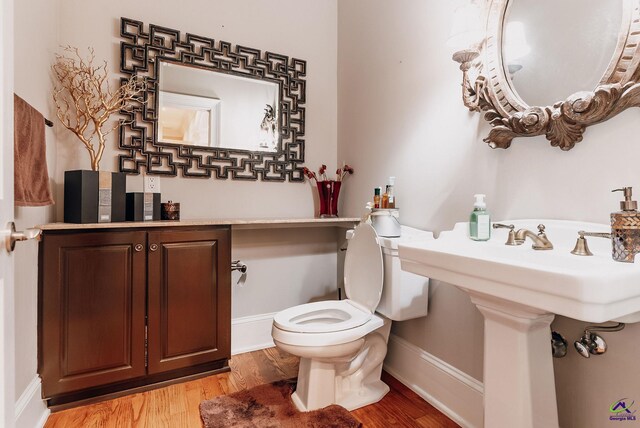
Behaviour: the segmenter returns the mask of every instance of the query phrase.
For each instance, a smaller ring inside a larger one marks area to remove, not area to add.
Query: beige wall
[[[119,0],[106,2],[97,0],[65,0],[60,2],[59,43],[82,47],[94,46],[97,57],[109,60],[111,72],[117,73],[119,66],[119,17],[127,17],[225,41],[307,60],[306,147],[306,160],[309,165],[326,164],[335,170],[337,147],[337,90],[336,61],[337,37],[336,0],[317,2],[302,2],[294,0],[280,0],[268,2],[257,0],[190,0],[178,3],[172,0],[144,1]],[[262,183],[207,179],[161,178],[162,200],[180,201],[183,218],[223,217],[309,217],[314,215],[312,192],[308,183]],[[60,144],[56,180],[59,190],[62,185],[64,170],[89,167],[88,156],[73,137],[63,137]],[[108,170],[117,168],[115,135],[113,135],[101,167]],[[142,191],[141,177],[129,176],[128,189]],[[62,217],[61,207],[58,208],[58,218]]]
[[[98,57],[107,59],[114,74],[118,67],[118,20],[121,15],[308,60],[307,125],[307,164],[312,167],[325,162],[331,170],[344,160],[357,168],[343,188],[343,215],[360,215],[375,186],[385,184],[388,175],[396,175],[398,200],[403,224],[436,231],[449,229],[455,222],[466,220],[474,193],[485,192],[495,218],[548,217],[607,222],[608,213],[617,207],[617,198],[608,192],[615,187],[635,184],[640,174],[635,164],[640,157],[638,111],[631,111],[587,131],[585,140],[568,154],[552,148],[541,138],[516,141],[509,151],[492,151],[480,141],[489,129],[477,114],[470,114],[460,101],[460,73],[445,46],[454,5],[436,0],[327,0],[323,1],[189,0],[180,4],[180,14],[174,1],[163,0],[154,2],[65,0],[59,1],[32,0],[16,2],[16,92],[51,117],[49,98],[51,53],[59,43],[94,47]],[[289,231],[239,231],[234,234],[234,255],[247,260],[251,274],[243,288],[234,287],[234,317],[275,311],[331,292],[337,276],[334,237],[321,229]],[[561,426],[601,427],[610,403],[621,397],[640,397],[640,374],[634,370],[640,329],[632,324],[624,332],[606,335],[612,350],[604,356],[584,361],[571,349],[568,357],[555,363]],[[313,216],[311,190],[307,184],[258,183],[174,178],[161,180],[163,198],[182,202],[184,218]],[[395,325],[395,333],[480,380],[482,376],[482,318],[464,294],[448,284],[433,282],[429,317]],[[35,244],[28,244],[18,249],[16,266],[18,330],[16,386],[18,397],[35,373]],[[50,144],[50,172],[55,172],[56,191],[60,197],[64,170],[89,167],[87,156],[74,138],[58,128],[59,144]],[[52,219],[48,209],[17,210],[18,225],[26,227]],[[573,342],[585,324],[561,318],[553,324]],[[103,161],[103,169],[116,169],[114,140]],[[129,179],[129,190],[140,190],[140,178]],[[62,219],[61,199],[57,207],[57,219]],[[47,141],[56,141],[50,130]]]
[[[549,218],[572,219],[608,223],[608,214],[619,206],[610,189],[633,184],[640,190],[640,174],[636,160],[640,158],[637,136],[640,131],[640,111],[628,111],[604,124],[588,129],[583,142],[567,153],[551,147],[543,138],[517,139],[509,150],[490,150],[481,140],[489,130],[478,114],[470,114],[462,104],[460,96],[461,74],[445,46],[455,3],[432,0],[340,0],[338,15],[339,160],[345,159],[354,164],[356,172],[345,189],[346,215],[357,215],[377,185],[384,185],[389,174],[397,177],[397,191],[402,223],[412,226],[437,231],[449,229],[455,222],[466,221],[472,206],[474,193],[488,193],[488,205],[495,218]],[[556,380],[561,427],[602,427],[608,422],[608,409],[611,403],[622,397],[640,397],[640,373],[634,368],[640,349],[640,325],[629,325],[622,333],[604,334],[611,348],[605,356],[585,360],[570,349],[568,357],[555,361]],[[395,324],[394,331],[399,335],[478,379],[482,379],[482,318],[465,294],[448,284],[436,283],[432,290],[429,316],[424,319]],[[560,318],[553,324],[571,343],[580,336],[584,323]]]
[[[181,3],[179,14],[173,0],[154,1],[151,8],[149,2],[65,0],[60,3],[59,43],[83,47],[92,45],[98,58],[108,58],[110,71],[116,75],[119,68],[119,17],[127,17],[225,41],[307,60],[306,160],[309,165],[335,165],[337,146],[337,80],[336,76],[337,6],[335,1],[304,3],[292,0],[280,0],[268,3],[258,0],[221,0],[214,2],[203,0],[191,0]],[[240,231],[233,234],[233,258],[245,261],[250,268],[244,287],[233,286],[233,318],[271,312],[308,301],[310,297],[323,295],[335,288],[336,265],[335,234],[329,230],[302,230]],[[171,200],[181,203],[182,219],[221,217],[310,217],[314,215],[313,194],[309,183],[280,183],[175,178],[160,178],[162,201]],[[64,171],[89,167],[87,155],[74,137],[64,130],[58,148],[56,180],[60,198]],[[101,169],[116,169],[116,136],[113,134],[101,165]],[[127,176],[127,186],[130,191],[142,191],[141,177]],[[304,292],[289,294],[303,285]],[[58,219],[62,219],[62,210],[58,206]],[[316,272],[311,278],[307,272]],[[297,254],[295,261],[290,257]]]
[[[15,58],[14,89],[16,93],[39,110],[46,117],[52,120],[54,115],[50,101],[51,82],[49,69],[57,44],[56,40],[57,28],[56,24],[57,12],[56,3],[46,0],[30,0],[28,1],[15,1]],[[37,242],[29,241],[16,245],[15,259],[16,353],[16,399],[18,399],[36,375],[37,363],[37,262]],[[15,213],[16,225],[19,230],[52,221],[54,217],[55,207],[42,207],[16,208]],[[56,138],[53,130],[46,127],[47,159],[49,172],[52,178],[56,167]]]
[[[50,98],[51,80],[49,68],[58,46],[70,44],[82,48],[94,46],[97,58],[107,60],[115,82],[119,67],[119,18],[124,16],[239,44],[307,60],[307,87],[306,158],[309,165],[325,164],[335,169],[337,148],[337,0],[304,3],[291,0],[262,1],[258,0],[186,0],[179,4],[170,0],[153,1],[22,0],[16,2],[16,92],[53,120]],[[313,228],[290,230],[243,230],[233,232],[233,257],[243,259],[249,267],[246,284],[233,287],[233,317],[239,317],[273,312],[334,293],[337,273],[336,232],[332,229]],[[223,217],[312,217],[314,213],[312,188],[306,183],[272,183],[170,178],[161,180],[162,199],[181,202],[182,218]],[[16,397],[19,397],[36,374],[37,246],[34,242],[19,245],[16,255],[17,370]],[[62,219],[64,170],[89,168],[88,155],[75,137],[61,127],[56,121],[57,145],[54,131],[47,130],[50,153],[48,164],[52,174],[58,203],[53,209],[18,209],[16,215],[20,228]],[[107,170],[116,170],[116,139],[113,135],[100,168]],[[142,190],[141,178],[129,176],[128,190]]]
[[[108,59],[110,71],[116,75],[119,69],[119,17],[127,17],[229,42],[307,60],[306,159],[308,165],[335,165],[337,149],[337,5],[335,0],[319,2],[240,0],[188,0],[178,4],[173,0],[141,1],[118,0],[107,2],[95,0],[65,0],[60,2],[59,43],[83,47],[92,45],[98,58]],[[334,291],[337,264],[335,233],[328,229],[277,230],[267,231],[248,230],[233,232],[233,258],[245,261],[249,268],[245,285],[233,287],[233,318],[273,312]],[[314,213],[313,193],[309,183],[276,183],[184,178],[178,177],[160,179],[162,199],[181,203],[182,219],[221,217],[312,217]],[[79,168],[89,168],[88,157],[75,138],[65,132],[60,138],[56,179],[60,198],[64,171]],[[117,137],[113,134],[101,165],[102,169],[116,170]],[[140,176],[127,176],[128,191],[142,191],[142,181]],[[58,209],[58,219],[62,218],[61,205]]]

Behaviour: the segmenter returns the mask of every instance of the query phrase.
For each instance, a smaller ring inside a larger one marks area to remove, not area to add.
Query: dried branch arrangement
[[[147,83],[141,78],[135,75],[125,81],[117,88],[112,88],[109,79],[106,60],[102,65],[95,65],[95,55],[92,48],[88,48],[89,56],[84,59],[77,48],[66,46],[63,54],[57,54],[55,62],[52,67],[53,73],[57,81],[53,91],[53,99],[56,106],[58,118],[64,126],[78,137],[89,153],[92,170],[98,171],[100,162],[104,152],[107,135],[127,122],[121,119],[114,123],[110,120],[112,115],[121,111],[130,111],[133,102],[142,104]],[[97,136],[97,147],[94,141]]]

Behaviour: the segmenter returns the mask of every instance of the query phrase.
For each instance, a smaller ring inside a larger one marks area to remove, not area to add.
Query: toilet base
[[[388,338],[391,324],[390,320],[385,319],[383,326],[368,334],[363,338],[348,344],[338,345],[345,350],[350,347],[349,352],[339,356],[332,352],[332,345],[323,349],[325,357],[316,356],[310,357],[305,347],[281,346],[288,352],[301,357],[298,376],[298,384],[296,390],[292,395],[292,400],[299,411],[310,411],[325,407],[332,404],[338,404],[349,410],[353,410],[377,402],[384,397],[389,390],[388,386],[380,380],[383,362],[386,355]],[[326,353],[333,353],[332,357],[327,358]]]
[[[339,404],[343,407],[350,411],[372,404],[376,403],[382,399],[390,390],[389,386],[379,379],[377,382],[363,387],[356,393],[350,395],[341,400]]]
[[[390,390],[389,386],[382,381],[378,381],[376,384],[367,386],[363,389],[361,394],[354,394],[343,400],[338,404],[350,411],[372,404],[376,403],[382,399]],[[308,409],[302,401],[295,391],[291,397],[292,400],[297,409],[303,412],[309,411],[314,409]]]

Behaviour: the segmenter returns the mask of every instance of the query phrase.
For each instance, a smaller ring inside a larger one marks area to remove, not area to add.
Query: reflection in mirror
[[[158,123],[159,141],[167,143],[176,143],[207,147],[221,147],[232,149],[275,152],[280,148],[280,125],[277,120],[279,116],[279,85],[275,82],[238,76],[162,61],[160,69]]]
[[[623,2],[595,0],[509,0],[503,30],[502,52],[505,71],[512,88],[527,106],[548,106],[576,92],[594,90],[604,75],[615,51],[622,22]]]
[[[218,147],[220,130],[220,100],[212,98],[200,97],[169,92],[160,91],[159,97],[158,126],[158,138],[160,142],[198,146]]]

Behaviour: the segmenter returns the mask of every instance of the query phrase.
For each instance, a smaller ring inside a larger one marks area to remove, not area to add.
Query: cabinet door
[[[52,396],[116,382],[145,375],[145,304],[146,270],[146,232],[114,232],[108,231],[96,233],[45,234],[40,248],[41,266],[40,276],[39,331],[39,369],[43,382],[43,394],[46,399]]]
[[[148,374],[158,373],[230,358],[231,303],[230,298],[230,228],[206,228],[201,230],[179,231],[149,231],[148,276]]]

